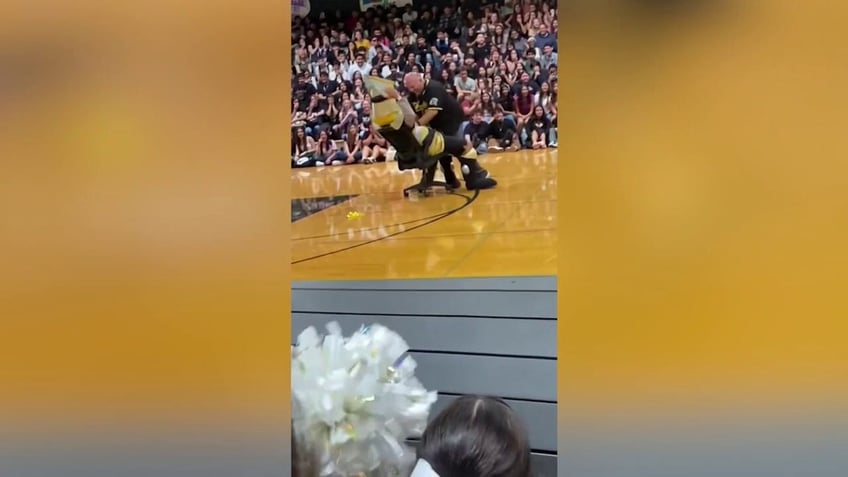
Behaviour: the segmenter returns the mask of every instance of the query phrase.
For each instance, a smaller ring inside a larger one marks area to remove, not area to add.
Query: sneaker
[[[551,142],[549,145],[549,147],[553,148],[557,148],[558,147],[558,143],[556,142]]]

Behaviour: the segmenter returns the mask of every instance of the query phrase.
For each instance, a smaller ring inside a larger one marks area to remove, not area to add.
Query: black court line
[[[465,203],[453,209],[439,215],[425,222],[409,228],[372,240],[356,244],[336,250],[293,261],[290,263],[293,265],[302,263],[351,250],[385,240],[426,226],[448,217],[462,210],[470,205],[476,200],[479,195],[479,190],[475,190],[471,197],[453,192],[449,195],[455,195],[465,199]]]

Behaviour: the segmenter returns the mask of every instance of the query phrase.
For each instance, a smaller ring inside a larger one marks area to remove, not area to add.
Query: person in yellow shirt
[[[354,32],[353,40],[357,50],[363,49],[367,52],[370,48],[371,44],[370,40],[364,37],[362,30],[358,29]]]

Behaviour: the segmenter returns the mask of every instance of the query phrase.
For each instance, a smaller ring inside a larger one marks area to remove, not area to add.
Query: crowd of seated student
[[[558,22],[555,1],[504,0],[494,4],[483,2],[461,2],[459,7],[376,7],[363,12],[321,12],[314,18],[296,18],[293,23],[293,164],[297,166],[354,164],[386,161],[392,150],[372,126],[370,99],[362,77],[372,75],[395,80],[400,90],[404,73],[421,72],[426,78],[442,82],[460,102],[466,115],[465,136],[482,152],[489,150],[541,149],[556,146],[558,76],[557,37]]]

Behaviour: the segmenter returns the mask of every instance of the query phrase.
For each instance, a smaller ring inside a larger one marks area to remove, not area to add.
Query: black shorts
[[[460,157],[465,151],[466,147],[466,143],[464,138],[453,136],[444,135],[444,150],[445,154],[448,154],[456,157]]]

